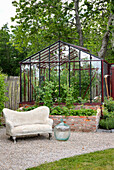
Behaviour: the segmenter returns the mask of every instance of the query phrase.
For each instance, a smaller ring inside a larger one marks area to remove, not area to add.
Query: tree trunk
[[[83,46],[83,35],[81,27],[81,24],[78,11],[79,7],[79,0],[74,0],[75,12],[76,25],[77,31],[79,35],[79,42],[80,46]]]
[[[114,15],[110,14],[108,22],[108,25],[106,33],[104,35],[102,42],[101,48],[99,52],[98,51],[98,55],[99,57],[104,59],[106,54],[108,43],[109,38],[110,34],[109,26],[112,24],[112,19],[114,19]]]

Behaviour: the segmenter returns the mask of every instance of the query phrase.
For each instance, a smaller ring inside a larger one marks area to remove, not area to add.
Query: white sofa
[[[49,140],[52,135],[52,128],[53,120],[49,118],[49,108],[45,106],[41,106],[33,110],[24,112],[19,112],[15,111],[5,108],[3,110],[3,114],[5,119],[6,127],[6,135],[9,135],[11,139],[12,137],[14,141],[15,144],[16,142],[16,138],[20,136],[30,135],[34,135],[44,133],[49,133]]]

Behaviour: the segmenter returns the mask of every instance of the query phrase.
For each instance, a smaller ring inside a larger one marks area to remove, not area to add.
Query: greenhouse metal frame
[[[59,40],[59,41],[56,42],[36,53],[20,62],[20,103],[25,103],[29,102],[30,103],[35,102],[36,97],[35,90],[36,87],[41,87],[42,82],[49,81],[53,81],[52,75],[53,76],[55,75],[58,87],[58,96],[61,97],[61,90],[63,83],[62,77],[64,71],[64,81],[69,87],[73,86],[76,92],[76,95],[74,92],[74,97],[88,98],[87,99],[87,103],[91,104],[96,103],[102,103],[104,100],[104,96],[107,96],[106,85],[105,78],[104,80],[104,75],[109,75],[110,73],[110,69],[111,65],[109,64],[104,60],[95,55],[91,54],[89,50],[85,48],[68,43]],[[109,93],[111,93],[109,82],[110,82],[110,77],[108,77],[107,82]],[[99,100],[94,101],[99,96]]]

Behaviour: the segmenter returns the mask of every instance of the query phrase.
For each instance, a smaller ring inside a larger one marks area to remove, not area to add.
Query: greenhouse
[[[82,100],[86,103],[103,103],[104,98],[107,94],[106,88],[106,84],[104,76],[105,75],[109,74],[110,69],[110,65],[104,60],[90,53],[88,49],[78,46],[61,41],[58,41],[53,44],[20,62],[20,103],[35,102],[35,101],[39,102],[43,102],[42,100],[45,96],[46,92],[49,91],[49,95],[52,101],[52,102],[56,103],[60,102],[65,104],[67,95],[72,96],[74,103],[80,103]],[[110,88],[109,91],[110,93]]]

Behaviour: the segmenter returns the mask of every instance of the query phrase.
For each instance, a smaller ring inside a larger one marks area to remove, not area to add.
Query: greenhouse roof
[[[89,54],[90,56],[90,51],[86,48],[79,46],[64,42],[59,40],[59,41],[56,42],[45,48],[29,57],[20,62],[20,64],[37,64],[37,66],[40,62],[40,67],[45,68],[49,67],[49,62],[50,64],[50,68],[55,67],[60,64],[61,65],[65,63],[76,59],[76,57],[79,62],[79,51],[88,55]],[[93,55],[94,59],[98,58],[96,59],[98,60],[99,58]]]

